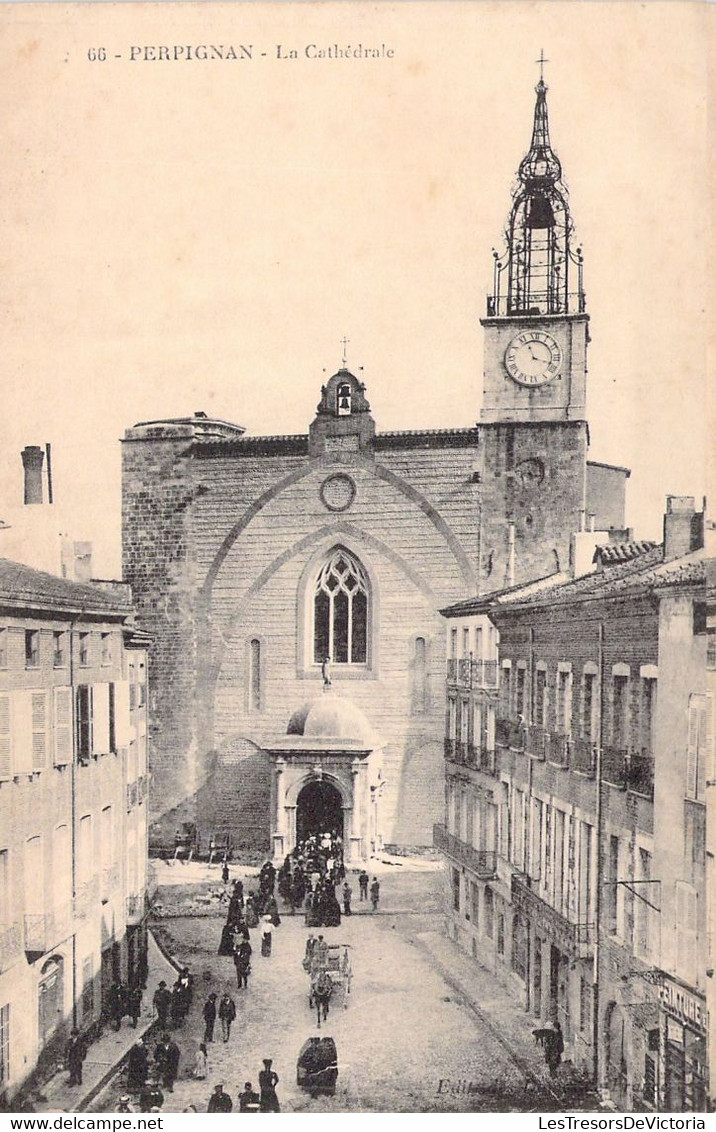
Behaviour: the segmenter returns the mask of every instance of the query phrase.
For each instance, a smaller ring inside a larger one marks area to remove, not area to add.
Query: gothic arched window
[[[343,548],[339,547],[332,551],[317,576],[314,593],[314,663],[322,663],[327,656],[334,664],[367,664],[368,599],[369,589],[366,574],[359,561]]]

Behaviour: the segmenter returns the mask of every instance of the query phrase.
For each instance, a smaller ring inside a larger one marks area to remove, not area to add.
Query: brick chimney
[[[38,446],[26,446],[21,453],[24,470],[24,505],[43,504],[43,472],[44,450]]]
[[[703,526],[704,514],[695,512],[695,497],[667,496],[663,528],[664,540],[664,560],[668,561],[689,553],[703,546],[704,531]]]

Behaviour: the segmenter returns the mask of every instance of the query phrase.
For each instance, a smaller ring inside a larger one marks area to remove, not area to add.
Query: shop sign
[[[665,1013],[699,1033],[705,1035],[707,1031],[707,1013],[704,1002],[699,996],[665,977],[660,990],[661,1005]]]

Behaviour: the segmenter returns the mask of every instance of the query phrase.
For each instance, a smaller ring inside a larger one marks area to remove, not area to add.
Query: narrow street
[[[246,1080],[256,1085],[263,1058],[271,1057],[280,1079],[278,1093],[283,1111],[476,1111],[530,1108],[525,1092],[527,1076],[500,1039],[435,968],[424,941],[443,932],[439,903],[440,871],[397,869],[382,879],[380,911],[375,915],[362,913],[369,905],[354,905],[359,914],[344,918],[341,927],[322,930],[328,941],[349,945],[354,977],[346,1010],[334,998],[327,1023],[318,1032],[315,1013],[308,1006],[308,978],[301,966],[307,933],[303,918],[286,916],[275,932],[272,957],[261,957],[259,930],[252,932],[252,972],[247,990],[237,990],[232,960],[216,955],[222,921],[219,907],[216,915],[171,917],[161,921],[162,942],[195,974],[196,986],[191,1016],[174,1035],[181,1051],[180,1075],[173,1092],[166,1097],[164,1111],[181,1112],[189,1103],[204,1112],[214,1085],[221,1081],[234,1100]],[[312,1098],[296,1084],[296,1057],[306,1037],[319,1033],[334,1037],[338,1050],[339,1072],[336,1096]],[[223,1044],[217,1021],[214,1044],[209,1047],[209,1075],[204,1082],[189,1077],[199,1041],[203,1038],[202,1007],[211,990],[220,994],[228,987],[236,1002],[238,1015],[228,1043]],[[124,1088],[119,1077],[93,1102],[93,1111],[111,1111]],[[353,877],[354,900],[359,890]]]

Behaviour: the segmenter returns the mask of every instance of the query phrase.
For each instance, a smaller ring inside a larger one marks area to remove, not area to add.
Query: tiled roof
[[[563,572],[545,576],[541,578],[490,592],[459,601],[438,611],[444,616],[466,616],[485,612],[495,604],[504,604],[526,598],[545,588],[552,588],[569,580],[569,575]]]
[[[131,610],[131,604],[90,584],[79,584],[4,558],[0,558],[0,602],[3,606],[26,609],[59,610],[90,614],[103,614],[109,617],[126,617]]]
[[[601,545],[597,547],[595,551],[593,561],[608,565],[629,561],[646,553],[657,545],[654,541],[643,540]]]
[[[534,595],[521,598],[515,603],[524,608],[531,606],[560,605],[583,600],[606,598],[629,592],[633,593],[675,585],[700,585],[706,581],[706,573],[703,550],[696,551],[679,559],[663,562],[663,547],[655,546],[638,557],[603,571],[597,571],[561,585],[553,586]]]

